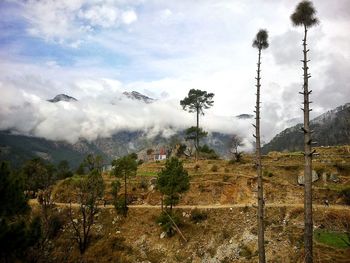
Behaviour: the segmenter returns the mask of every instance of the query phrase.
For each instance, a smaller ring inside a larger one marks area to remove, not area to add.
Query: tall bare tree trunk
[[[124,215],[126,218],[127,212],[127,176],[125,171],[124,178],[124,185],[125,183],[124,188],[125,192],[124,205]]]
[[[312,156],[313,154],[311,144],[312,143],[311,136],[311,132],[309,124],[309,112],[311,111],[310,107],[309,94],[313,91],[309,91],[308,86],[308,80],[311,76],[308,74],[307,57],[307,53],[308,53],[306,41],[307,37],[307,29],[305,25],[304,27],[303,52],[304,57],[302,62],[303,62],[304,81],[303,90],[304,91],[300,93],[304,96],[303,108],[304,116],[304,125],[303,129],[304,135],[304,156],[305,160],[304,173],[304,221],[305,225],[304,236],[305,258],[306,263],[313,263],[313,228],[312,205]]]
[[[254,125],[256,130],[255,136],[256,140],[256,161],[258,188],[258,241],[259,259],[259,263],[265,263],[265,257],[264,234],[264,207],[263,186],[262,171],[261,154],[260,131],[260,86],[261,88],[260,79],[261,52],[261,48],[259,48],[259,53],[257,67],[258,65],[257,76],[257,86],[256,84],[257,89],[256,110],[255,109],[256,117],[256,124]]]
[[[197,106],[196,117],[196,123],[197,127],[196,132],[196,161],[198,160],[199,152],[199,109]]]

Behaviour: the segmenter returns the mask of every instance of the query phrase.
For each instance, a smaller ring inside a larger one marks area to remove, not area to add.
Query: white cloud
[[[27,31],[30,35],[42,38],[48,41],[53,41],[59,44],[63,44],[75,48],[79,47],[88,34],[92,34],[96,29],[103,28],[116,28],[122,24],[129,25],[137,20],[137,15],[134,10],[128,8],[128,10],[124,10],[117,1],[87,0],[59,0],[61,1],[47,0],[40,1],[32,0],[24,2],[18,1],[23,10],[22,15],[27,21],[29,26]]]
[[[123,23],[128,24],[130,24],[136,21],[137,21],[137,16],[135,12],[136,11],[130,10],[128,11],[126,11],[122,13],[122,19]]]
[[[257,51],[251,47],[252,40],[260,27],[267,27],[270,37],[270,47],[262,53],[262,131],[264,140],[268,141],[275,133],[280,131],[301,115],[300,106],[301,98],[298,94],[302,85],[301,56],[301,28],[293,28],[289,18],[295,7],[295,2],[270,0],[262,1],[212,0],[194,1],[126,1],[103,0],[75,1],[30,1],[22,5],[30,33],[41,38],[77,47],[87,44],[94,48],[82,55],[73,53],[74,63],[65,66],[54,62],[55,58],[45,58],[48,67],[40,65],[35,56],[32,62],[16,62],[16,57],[0,59],[0,80],[3,84],[1,90],[9,86],[41,98],[49,98],[59,93],[66,93],[80,99],[78,110],[50,106],[45,102],[38,108],[22,113],[33,123],[40,117],[47,120],[36,128],[31,123],[26,130],[18,119],[18,126],[25,131],[34,129],[39,134],[45,134],[51,124],[56,127],[55,123],[44,118],[44,109],[60,120],[60,110],[68,120],[72,118],[72,137],[87,136],[104,136],[124,127],[134,128],[129,124],[125,124],[125,116],[139,128],[161,130],[171,124],[179,128],[192,122],[194,116],[177,110],[177,102],[184,97],[191,88],[202,89],[215,93],[215,105],[208,112],[208,122],[211,128],[242,133],[247,140],[251,141],[251,128],[233,122],[232,117],[242,113],[252,113],[255,102],[255,82]],[[325,0],[314,1],[322,24],[309,30],[310,68],[312,76],[309,86],[313,89],[314,115],[347,102],[349,95],[348,79],[350,46],[350,37],[348,33],[349,16],[346,12],[349,1],[341,0],[331,5]],[[122,104],[126,107],[112,106],[108,103],[124,90],[135,90],[168,101],[168,106],[159,102],[146,108],[132,104]],[[31,103],[25,103],[26,99],[21,100],[22,104],[15,99],[17,109],[27,109]],[[0,53],[14,52],[15,46]],[[8,127],[11,120],[6,117],[3,121]],[[170,114],[174,115],[172,122],[168,121]],[[30,118],[28,112],[32,113],[35,118]],[[11,96],[19,95],[13,91]],[[123,26],[131,30],[124,30]],[[81,124],[81,128],[74,120]]]
[[[119,131],[127,130],[132,131],[142,130],[154,135],[160,134],[166,136],[194,125],[194,115],[183,111],[180,106],[178,100],[158,100],[151,104],[146,104],[142,102],[128,99],[119,92],[110,92],[109,97],[86,97],[76,102],[65,102],[51,103],[35,95],[30,94],[21,89],[16,88],[7,83],[1,83],[0,89],[3,95],[0,99],[0,130],[12,129],[22,134],[27,134],[54,140],[64,140],[74,144],[81,137],[91,140],[101,137],[109,137]],[[237,120],[234,128],[232,124],[232,118],[213,115],[210,111],[201,120],[202,126],[209,131],[244,134],[250,125]],[[95,86],[95,92],[101,95],[98,81],[90,82],[90,86]],[[102,80],[100,87],[106,84]],[[16,100],[10,99],[15,96]]]

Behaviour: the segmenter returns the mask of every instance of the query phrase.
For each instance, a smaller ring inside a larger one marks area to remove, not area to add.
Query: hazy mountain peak
[[[348,144],[350,143],[350,102],[338,107],[318,116],[310,121],[310,127],[314,132],[312,136],[313,141],[317,143],[317,146],[328,146]],[[270,142],[263,146],[262,150],[265,154],[270,151],[284,151],[282,150],[298,151],[303,149],[303,134],[301,129],[304,124],[300,123],[284,130],[275,136]]]
[[[242,119],[251,119],[255,116],[251,114],[241,114],[234,117],[237,117],[235,118]]]
[[[128,98],[133,100],[137,100],[142,101],[146,103],[151,103],[155,101],[155,99],[151,98],[136,91],[128,92],[126,92],[126,91],[122,93]]]
[[[78,100],[73,97],[69,96],[65,94],[60,94],[56,95],[53,99],[50,99],[47,101],[55,103],[61,101],[71,102],[72,101],[76,101]]]

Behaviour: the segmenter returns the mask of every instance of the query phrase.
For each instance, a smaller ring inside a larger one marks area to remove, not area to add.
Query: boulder
[[[160,235],[161,240],[162,239],[166,237],[166,232],[162,232]]]
[[[151,178],[148,185],[149,185],[148,190],[151,191],[155,189],[156,187],[157,182],[157,178]]]
[[[329,178],[329,180],[335,183],[338,183],[340,181],[338,175],[339,174],[333,173],[332,173]]]
[[[319,178],[319,177],[316,171],[312,170],[312,182],[314,182],[318,180]],[[302,174],[303,175],[299,175],[298,178],[298,184],[300,185],[304,185],[305,180],[304,179],[304,175]]]

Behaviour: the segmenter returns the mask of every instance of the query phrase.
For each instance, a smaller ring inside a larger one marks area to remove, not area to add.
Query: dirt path
[[[252,207],[257,208],[256,204],[247,203],[243,204],[219,204],[197,205],[178,205],[174,208],[187,209],[192,209],[196,208],[199,209],[224,209],[237,208]],[[345,210],[350,211],[350,206],[340,205],[333,205],[327,206],[319,204],[313,204],[313,209],[336,210]],[[264,206],[268,208],[273,207],[277,208],[282,207],[299,208],[303,208],[305,204],[299,203],[301,204],[279,203],[268,203]],[[161,209],[161,205],[155,205],[143,204],[141,205],[129,205],[128,207],[132,209],[134,208],[145,209]],[[97,207],[104,209],[114,209],[114,205],[100,205]],[[55,203],[56,206],[61,207],[68,207],[71,205],[68,203]],[[29,204],[34,206],[39,204],[36,199],[30,199]],[[71,203],[72,207],[78,207],[81,205],[78,203]]]

